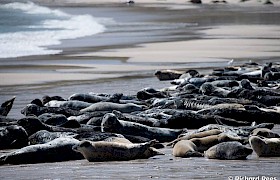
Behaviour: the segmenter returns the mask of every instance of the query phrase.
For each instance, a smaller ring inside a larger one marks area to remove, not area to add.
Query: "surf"
[[[24,3],[18,2],[6,4],[0,6],[0,10],[2,13],[6,12],[6,18],[13,18],[10,16],[19,16],[14,18],[19,18],[19,22],[22,19],[31,24],[23,24],[21,27],[17,24],[12,24],[7,20],[0,23],[1,27],[9,26],[8,31],[0,32],[0,58],[6,58],[26,56],[36,55],[57,54],[61,53],[63,50],[51,49],[47,47],[61,44],[61,40],[70,39],[74,39],[93,35],[104,32],[106,29],[104,25],[100,23],[98,19],[88,14],[74,15],[68,14],[58,9],[53,9],[35,4],[31,2]]]

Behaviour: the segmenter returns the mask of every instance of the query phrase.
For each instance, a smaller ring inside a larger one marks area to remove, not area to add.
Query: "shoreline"
[[[145,12],[145,17],[134,17],[144,25],[153,23],[157,23],[155,27],[159,26],[159,30],[154,32],[152,28],[147,34],[152,38],[146,40],[142,38],[146,35],[133,34],[134,29],[131,36],[127,37],[125,33],[121,34],[119,39],[112,39],[112,36],[117,36],[116,32],[105,31],[105,32],[91,37],[87,37],[71,40],[64,40],[61,45],[49,47],[52,49],[63,49],[63,53],[55,55],[21,57],[17,58],[10,58],[8,63],[4,59],[0,59],[1,65],[7,65],[4,71],[0,69],[0,79],[5,79],[1,81],[0,86],[35,85],[39,85],[69,81],[77,82],[106,78],[111,78],[125,76],[134,76],[139,72],[143,75],[152,77],[155,70],[164,69],[180,69],[199,68],[200,66],[213,68],[226,65],[229,60],[234,59],[237,65],[247,60],[258,61],[276,59],[280,57],[280,51],[276,48],[280,46],[280,21],[266,22],[264,23],[273,23],[269,25],[261,24],[254,24],[254,21],[263,21],[256,18],[256,20],[249,15],[253,20],[253,25],[244,25],[249,20],[243,20],[241,15],[234,11],[250,14],[259,9],[251,9],[247,12],[248,8],[234,8],[229,12],[225,9],[215,6],[217,12],[222,12],[219,16],[206,8],[201,8],[207,14],[203,16],[192,14],[201,11],[193,8],[190,12],[191,15],[184,17],[180,13],[186,13],[186,10],[167,10],[161,7],[138,7],[119,7],[122,12],[112,11],[115,7],[106,7],[104,9],[108,17],[116,15],[122,16],[137,14]],[[239,21],[234,24],[226,24],[222,22],[232,22],[221,17],[232,15]],[[211,22],[204,21],[208,13],[210,17],[217,18],[222,18],[211,26]],[[62,10],[67,10],[73,13],[79,13],[83,8],[64,7]],[[129,19],[118,19],[117,23],[122,24],[132,24],[133,18]],[[278,13],[273,14],[265,7],[263,14],[270,18],[280,14]],[[179,28],[175,31],[170,29],[166,29],[160,25],[170,23],[170,28]],[[93,12],[92,16],[103,16],[104,12]],[[84,13],[90,13],[94,7],[88,7]],[[17,65],[25,67],[26,71],[20,71]],[[185,26],[191,23],[197,23],[197,25],[191,26]],[[126,42],[122,42],[122,38],[129,38]],[[189,66],[197,63],[197,66]],[[40,71],[38,77],[36,71]],[[147,21],[148,17],[153,19]],[[28,80],[23,82],[22,78]],[[161,13],[164,17],[159,17]],[[92,42],[86,39],[89,38]]]
[[[114,7],[99,7],[108,16],[120,15],[127,18],[121,22],[128,22],[128,27],[132,26],[130,22],[135,18],[140,22],[144,22],[142,26],[154,24],[162,31],[154,33],[152,30],[137,36],[128,30],[122,34],[114,32],[101,34],[89,38],[90,43],[85,45],[83,39],[67,40],[59,46],[51,48],[61,48],[65,51],[61,54],[55,55],[37,56],[7,59],[0,59],[1,66],[0,73],[0,102],[16,96],[14,105],[8,116],[16,119],[24,117],[20,112],[30,101],[37,98],[41,99],[44,95],[59,96],[66,98],[75,93],[122,93],[126,95],[133,95],[141,89],[148,87],[159,89],[170,86],[170,81],[159,81],[153,74],[155,69],[195,69],[202,73],[210,71],[214,68],[227,66],[228,61],[234,58],[234,65],[242,64],[250,60],[263,64],[269,62],[279,62],[280,56],[279,42],[280,18],[275,23],[271,20],[266,21],[270,26],[260,29],[264,24],[258,25],[256,20],[261,18],[260,22],[280,14],[280,10],[274,14],[266,10],[259,15],[263,17],[252,17],[259,8],[247,12],[248,8],[237,8],[229,12],[222,6],[208,10],[204,8],[188,10],[168,10],[164,7],[143,7],[137,10]],[[8,165],[0,166],[0,179],[135,179],[149,179],[153,178],[162,179],[225,179],[245,177],[259,177],[278,178],[279,174],[278,169],[275,165],[279,162],[280,158],[258,158],[255,153],[249,156],[247,160],[237,160],[231,161],[211,160],[204,158],[177,158],[172,155],[172,148],[163,148],[165,155],[146,159],[118,162],[89,162],[85,160],[19,165]],[[180,26],[175,32],[171,29],[165,29],[158,23],[190,23],[198,21],[198,25],[192,28]],[[152,42],[139,43],[145,35],[150,37]],[[83,13],[80,8],[71,7],[70,10]],[[273,130],[279,134],[280,126],[276,125]],[[94,42],[95,37],[100,41],[105,40],[103,46],[98,42]],[[87,11],[93,11],[98,7],[87,7]],[[178,8],[177,4],[167,5],[171,8]],[[237,27],[229,26],[236,21]],[[152,20],[146,21],[149,16],[153,16]],[[252,25],[246,23],[253,19]],[[215,20],[208,22],[208,17]],[[131,15],[137,15],[142,17],[135,17]],[[220,11],[225,12],[219,15]],[[121,41],[126,38],[126,42]]]

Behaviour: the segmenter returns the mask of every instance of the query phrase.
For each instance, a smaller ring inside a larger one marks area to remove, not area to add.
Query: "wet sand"
[[[95,36],[74,40],[66,40],[61,46],[51,47],[65,50],[62,54],[51,56],[38,56],[8,59],[0,59],[0,103],[12,96],[17,96],[10,117],[21,118],[20,110],[33,99],[40,98],[45,95],[59,95],[65,98],[74,93],[81,92],[111,93],[120,92],[127,94],[134,94],[139,90],[145,87],[163,88],[169,86],[169,82],[159,82],[153,75],[155,69],[187,69],[194,68],[204,72],[210,71],[212,68],[225,66],[229,60],[235,59],[236,65],[251,60],[261,63],[272,61],[279,62],[280,56],[279,42],[280,12],[277,6],[262,6],[244,7],[228,5],[204,5],[200,6],[186,5],[182,6],[165,4],[163,6],[155,4],[148,4],[132,7],[118,5],[111,6],[107,4],[104,6],[92,5],[92,7],[60,7],[66,11],[72,13],[90,13],[96,16],[114,18],[118,23],[113,25],[109,25],[110,29],[106,32]],[[276,177],[280,180],[279,167],[280,158],[257,158],[254,153],[247,161],[229,161],[209,160],[205,158],[195,158],[185,159],[172,157],[170,147],[162,150],[166,155],[143,160],[136,160],[125,162],[90,163],[85,160],[54,163],[12,166],[0,166],[0,179],[153,179],[226,179],[230,176],[237,180],[237,176],[258,177],[256,176]],[[150,30],[140,32],[136,29],[146,28]],[[277,124],[275,131],[280,133],[280,128]],[[121,27],[132,28],[126,30]]]

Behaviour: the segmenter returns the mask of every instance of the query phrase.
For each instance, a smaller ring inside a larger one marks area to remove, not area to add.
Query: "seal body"
[[[260,157],[279,157],[280,155],[280,138],[264,138],[257,136],[252,136],[249,138],[249,142],[254,151]]]
[[[28,145],[28,137],[27,133],[23,127],[15,125],[11,125],[0,129],[0,149],[5,149],[20,148],[25,146]]]
[[[251,133],[251,135],[256,136],[260,136],[268,138],[280,138],[280,135],[276,133],[269,129],[265,128],[256,128],[258,129],[254,129]]]
[[[99,103],[95,103],[86,108],[82,109],[81,108],[81,112],[85,112],[102,111],[106,111],[113,112],[111,111],[115,110],[126,113],[130,113],[136,111],[142,111],[143,109],[143,107],[139,105],[133,104],[134,103],[121,104],[109,102],[97,102]]]
[[[161,142],[166,142],[171,141],[177,138],[177,136],[183,131],[181,130],[177,130],[165,128],[151,127],[137,123],[129,122],[116,119],[118,118],[112,113],[108,113],[103,117],[101,125],[101,131],[104,132],[108,132],[124,134],[145,137],[151,139],[156,139]]]
[[[75,146],[73,146],[73,150],[81,153],[87,160],[91,162],[102,161],[125,161],[129,160],[147,158],[144,154],[152,145],[155,141],[146,142],[148,143],[135,144],[125,143],[100,141],[98,142],[82,141],[82,142]]]
[[[253,151],[252,149],[248,148],[240,143],[238,142],[222,142],[210,148],[206,151],[204,153],[205,157],[206,157],[209,159],[214,159],[229,160],[246,159],[246,157],[252,153]]]
[[[222,142],[235,141],[239,141],[243,142],[244,141],[243,139],[239,137],[235,137],[225,133],[221,133],[217,135],[212,135],[200,138],[194,138],[190,139],[197,147],[198,151],[201,152],[205,151],[211,147]]]
[[[177,142],[173,148],[173,152],[172,154],[176,157],[202,157],[203,155],[203,154],[197,151],[197,147],[196,146],[192,141],[188,140],[182,140],[178,142]]]
[[[58,138],[45,144],[31,145],[1,156],[0,159],[0,164],[32,164],[36,163],[55,162],[83,159],[83,156],[79,153],[73,151],[72,148],[73,146],[78,144],[80,142],[79,141],[73,138]]]

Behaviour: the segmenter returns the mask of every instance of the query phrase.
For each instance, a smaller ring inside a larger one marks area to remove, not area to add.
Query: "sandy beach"
[[[0,103],[13,96],[17,97],[9,116],[15,118],[24,117],[20,113],[21,109],[32,100],[47,95],[58,95],[66,98],[75,93],[96,92],[134,94],[139,90],[146,87],[152,87],[158,89],[171,85],[168,81],[162,82],[158,81],[154,75],[155,70],[164,69],[178,69],[182,70],[195,69],[203,73],[210,72],[213,68],[226,66],[228,62],[233,59],[235,66],[251,60],[262,64],[268,62],[279,62],[280,56],[280,8],[278,0],[272,1],[275,5],[263,5],[263,1],[249,1],[242,4],[238,1],[232,0],[225,4],[214,4],[207,0],[201,5],[196,5],[180,0],[172,1],[166,0],[136,1],[135,5],[129,6],[120,0],[92,1],[88,0],[76,1],[70,0],[56,1],[34,0],[34,2],[59,9],[70,14],[88,14],[102,19],[105,23],[106,31],[92,36],[69,40],[63,40],[62,44],[49,47],[49,49],[62,50],[62,53],[54,55],[42,55],[0,59]],[[162,179],[226,179],[230,176],[263,176],[280,178],[279,172],[279,158],[266,158],[258,159],[254,153],[247,161],[210,161],[204,158],[194,159],[176,159],[171,154],[171,149],[165,149],[166,156],[159,156],[146,160],[137,160],[126,162],[98,163],[89,163],[85,160],[34,165],[0,166],[0,179],[149,179],[153,178]],[[280,133],[279,126],[276,126],[275,131]]]

